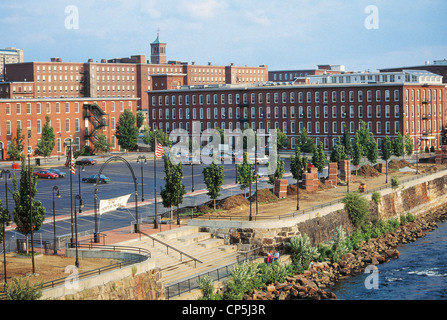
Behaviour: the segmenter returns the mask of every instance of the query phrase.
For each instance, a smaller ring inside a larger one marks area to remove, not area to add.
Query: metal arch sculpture
[[[110,162],[115,160],[119,160],[125,163],[129,169],[132,175],[134,182],[135,192],[135,218],[136,222],[134,226],[135,233],[139,233],[138,214],[138,201],[137,180],[133,170],[131,166],[127,160],[120,156],[113,156],[108,159],[105,162],[101,167],[98,174],[96,181],[94,195],[94,213],[95,223],[94,242],[97,243],[99,242],[99,238],[97,213],[97,195],[99,179],[101,174],[103,170]]]

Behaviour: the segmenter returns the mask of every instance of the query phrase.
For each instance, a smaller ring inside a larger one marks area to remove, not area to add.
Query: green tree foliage
[[[397,137],[392,141],[392,152],[396,157],[400,157],[404,155],[405,153],[405,148],[404,139],[400,132]]]
[[[138,133],[138,129],[136,126],[136,118],[133,114],[128,108],[123,111],[125,112],[120,115],[116,129],[116,138],[118,139],[118,143],[123,149],[131,151],[135,149],[137,145]]]
[[[356,133],[356,139],[358,139],[361,146],[363,146],[362,155],[363,156],[367,156],[368,149],[370,141],[370,138],[372,134],[368,128],[366,123],[362,120],[360,120],[360,128]]]
[[[304,153],[313,153],[314,151],[315,145],[312,138],[309,137],[306,128],[303,128],[300,133],[300,135],[297,142],[297,146],[299,146],[300,150]]]
[[[243,155],[243,163],[237,165],[237,172],[238,182],[240,185],[240,189],[245,191],[244,192],[244,193],[246,197],[246,189],[250,187],[255,181],[257,175],[254,171],[254,164],[248,162],[248,156],[246,152],[244,152]]]
[[[369,213],[369,202],[357,192],[350,192],[345,195],[345,197],[342,201],[344,205],[345,210],[347,211],[354,226],[358,228],[364,224]]]
[[[3,241],[3,227],[1,226],[6,225],[6,224],[8,220],[8,213],[6,209],[2,206],[2,202],[0,199],[0,243],[4,242]]]
[[[282,132],[279,128],[276,129],[277,133],[277,148],[280,149],[286,149],[288,146],[288,139],[286,134]]]
[[[136,125],[139,130],[142,126],[145,119],[145,116],[142,111],[138,111],[136,114]]]
[[[28,167],[25,160],[25,157],[22,157],[20,180],[20,187],[14,173],[13,178],[13,184],[14,190],[12,194],[15,204],[13,211],[14,221],[17,226],[16,230],[20,233],[26,236],[27,244],[28,242],[28,236],[33,232],[39,231],[45,218],[45,207],[43,207],[40,201],[33,200],[37,193],[37,177],[31,175],[31,182],[28,172]],[[30,199],[32,204],[32,219],[33,224],[31,227],[30,204]],[[28,251],[28,245],[27,247],[27,253]]]
[[[281,161],[281,159],[280,155],[277,155],[276,168],[275,172],[272,174],[268,176],[268,180],[267,182],[272,185],[274,185],[276,180],[278,179],[282,179],[283,176],[285,172],[284,165],[284,161]],[[267,166],[270,166],[270,163],[267,163]]]
[[[320,141],[318,145],[314,150],[314,153],[312,159],[312,163],[318,170],[318,172],[319,174],[323,172],[324,167],[326,163],[327,158],[323,148],[323,145]]]
[[[346,155],[345,149],[344,145],[343,145],[340,137],[337,137],[336,144],[337,145],[333,146],[330,157],[331,162],[333,162],[337,163],[338,166],[341,160],[345,160],[347,156]]]
[[[55,137],[54,130],[50,125],[50,119],[48,115],[46,115],[46,120],[45,124],[42,129],[42,135],[40,140],[38,141],[35,152],[38,155],[45,157],[47,157],[51,155],[55,145]]]
[[[301,156],[300,148],[297,144],[295,150],[295,154],[290,156],[290,167],[292,175],[295,180],[300,180],[302,179],[302,175],[307,171],[308,162],[308,158],[305,156]]]
[[[171,220],[173,216],[173,207],[177,206],[183,202],[183,197],[186,193],[185,187],[182,182],[183,176],[183,171],[181,162],[176,165],[171,163],[170,159],[165,154],[164,159],[165,182],[165,186],[161,188],[160,194],[162,198],[162,203],[165,208],[171,208]]]
[[[144,143],[150,145],[152,151],[155,151],[155,138],[157,138],[157,142],[163,145],[164,146],[171,146],[171,142],[169,138],[169,135],[166,133],[161,129],[157,130],[157,129],[152,131],[148,126],[144,130],[142,139]]]
[[[414,146],[413,142],[410,136],[410,134],[406,134],[404,138],[404,142],[405,154],[409,156],[411,156],[413,154]]]
[[[206,185],[208,191],[207,195],[213,200],[213,206],[216,210],[216,199],[221,195],[222,185],[224,181],[224,176],[223,167],[218,165],[213,161],[209,166],[203,169],[204,181]]]
[[[371,132],[370,134],[365,145],[366,145],[366,157],[371,164],[375,164],[377,161],[379,155],[376,141]]]
[[[94,142],[94,153],[109,153],[111,149],[112,145],[112,144],[107,141],[107,136],[104,134],[98,134]]]
[[[24,149],[24,145],[23,140],[24,142],[25,137],[22,133],[22,128],[18,127],[17,126],[16,137],[12,139],[8,147],[8,154],[11,160],[20,160],[22,154]]]
[[[346,243],[347,238],[345,232],[341,226],[340,226],[336,228],[336,229],[331,240],[332,246],[331,245],[332,258],[332,262],[338,262],[343,256],[347,254],[350,250]]]

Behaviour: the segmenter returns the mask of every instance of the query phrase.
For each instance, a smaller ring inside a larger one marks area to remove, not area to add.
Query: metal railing
[[[211,279],[215,281],[219,281],[228,277],[231,273],[232,269],[234,265],[239,264],[245,261],[252,260],[256,259],[260,257],[261,248],[257,248],[240,254],[236,257],[236,262],[220,267],[204,272],[190,278],[176,282],[165,287],[165,298],[168,300],[173,297],[186,293],[199,288],[199,282],[202,277],[207,276]]]
[[[197,267],[197,262],[202,263],[204,263],[203,262],[196,258],[178,249],[173,246],[166,243],[156,238],[145,233],[140,231],[140,234],[142,234],[149,238],[153,241],[153,248],[155,244],[155,242],[157,242],[165,246],[166,248],[166,252],[167,256],[169,253],[169,249],[171,249],[179,253],[180,255],[180,261],[184,262],[183,261],[183,256],[185,256],[191,259],[194,263],[195,267]]]
[[[342,203],[343,197],[335,200],[311,207],[304,209],[281,215],[275,216],[252,216],[252,221],[263,220],[278,220],[296,217],[315,210],[320,209],[331,206],[337,204]],[[212,220],[249,221],[250,217],[248,216],[227,216],[223,215],[215,216],[209,216],[206,218],[200,216],[194,217],[185,215],[181,217],[184,219],[189,219]],[[416,176],[407,178],[401,180],[401,183],[409,182],[427,176],[444,171],[447,171],[447,167],[443,169],[434,171],[421,174],[417,174]],[[362,193],[366,195],[374,192],[390,188],[390,184],[387,184],[373,189],[369,189]]]

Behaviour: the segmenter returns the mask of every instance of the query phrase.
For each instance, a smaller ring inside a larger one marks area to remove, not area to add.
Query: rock
[[[396,259],[399,258],[399,251],[396,249],[389,249],[391,250],[386,250],[385,252],[388,257],[392,259]]]

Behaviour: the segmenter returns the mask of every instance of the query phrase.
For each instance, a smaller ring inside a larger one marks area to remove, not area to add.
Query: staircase
[[[207,232],[200,232],[199,227],[191,226],[185,226],[183,227],[170,230],[151,235],[152,238],[142,236],[139,246],[146,248],[151,251],[151,255],[155,260],[156,267],[161,268],[162,277],[162,281],[165,287],[178,282],[235,262],[237,261],[237,245],[225,245],[223,239],[213,238],[212,234]],[[174,248],[182,252],[175,251]]]

